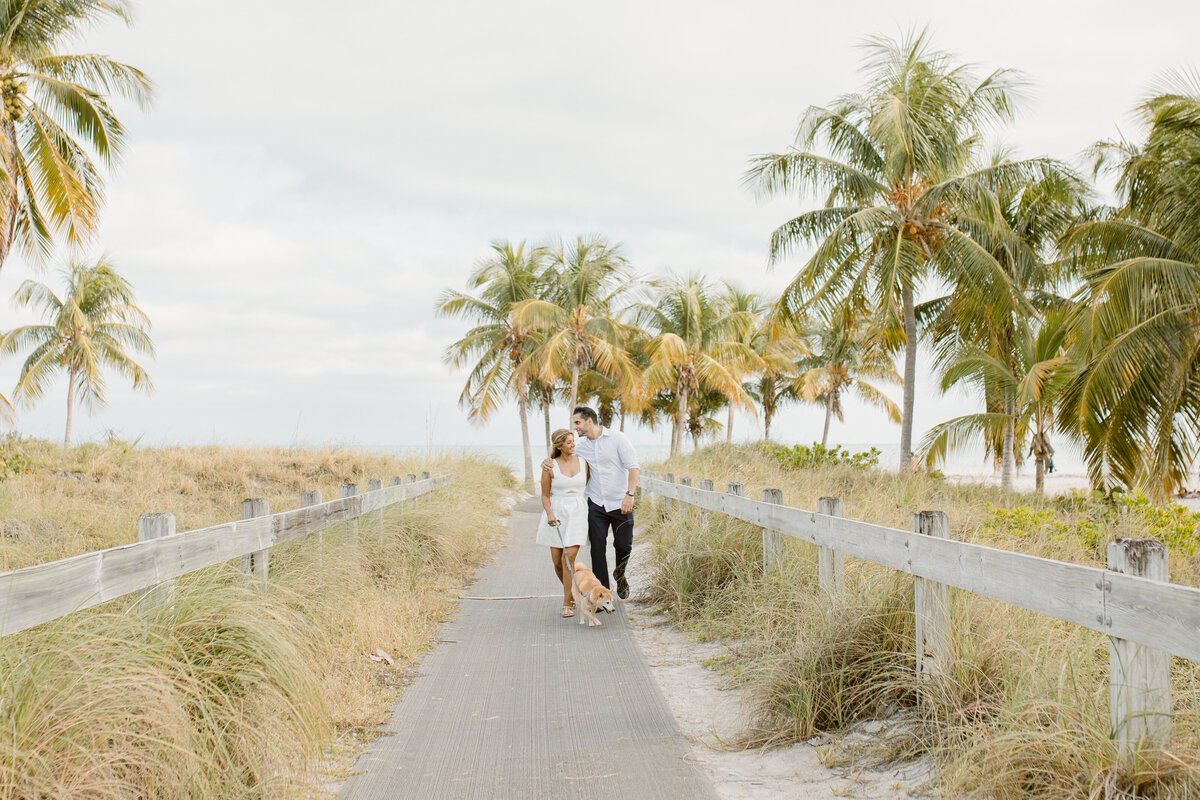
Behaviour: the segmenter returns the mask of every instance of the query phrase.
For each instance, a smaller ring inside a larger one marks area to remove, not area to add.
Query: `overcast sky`
[[[1021,69],[1034,85],[1019,121],[1002,135],[1022,154],[1074,159],[1094,140],[1137,130],[1130,111],[1168,69],[1193,66],[1200,5],[1193,2],[1012,2],[1005,5],[925,2],[917,18],[896,2],[815,3],[756,0],[707,5],[690,2],[312,2],[308,0],[196,3],[162,0],[138,5],[133,29],[111,26],[92,32],[75,49],[104,53],[142,68],[157,84],[157,105],[149,112],[123,111],[130,133],[125,162],[109,179],[109,203],[92,253],[107,252],[135,285],[140,303],[153,320],[158,356],[147,364],[157,387],[152,397],[136,396],[113,379],[109,409],[76,415],[76,439],[99,438],[107,428],[143,442],[401,445],[518,444],[515,407],[482,430],[468,424],[456,401],[465,376],[443,366],[440,353],[465,328],[432,315],[434,300],[443,287],[465,288],[466,276],[492,239],[535,240],[598,231],[621,243],[643,273],[696,270],[764,292],[778,291],[800,262],[766,270],[769,232],[801,208],[794,200],[756,204],[739,183],[751,155],[787,148],[802,110],[857,88],[863,37],[930,24],[936,45],[986,69]],[[833,438],[847,442],[895,441],[899,430],[879,414],[851,405],[846,426],[834,425]],[[17,423],[22,433],[60,438],[65,414],[65,380]],[[918,384],[916,432],[975,406],[967,394],[940,398],[926,379]],[[795,407],[782,412],[773,431],[781,439],[809,441],[820,436],[820,413]],[[0,273],[0,298],[7,299],[30,274],[57,287],[63,256],[40,274],[13,260]],[[0,363],[0,387],[12,387],[20,366],[16,358]],[[738,439],[757,435],[756,421],[746,416],[734,427]],[[635,443],[666,441],[660,432],[634,431]],[[9,325],[28,318],[6,309]]]

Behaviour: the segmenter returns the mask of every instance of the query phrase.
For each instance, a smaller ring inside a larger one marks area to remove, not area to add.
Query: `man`
[[[607,560],[607,541],[611,529],[616,559],[612,575],[616,579],[618,597],[625,600],[629,593],[626,569],[633,542],[633,504],[640,471],[632,445],[624,434],[599,426],[597,413],[588,406],[578,406],[573,411],[572,426],[580,437],[575,453],[587,462],[590,471],[586,490],[592,570],[606,588],[611,588]],[[541,463],[544,470],[552,470],[553,462],[548,458]]]

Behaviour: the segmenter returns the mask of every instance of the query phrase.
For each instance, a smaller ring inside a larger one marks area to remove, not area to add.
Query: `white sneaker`
[[[614,606],[611,600],[604,603],[601,608],[608,613],[613,613],[615,610]]]

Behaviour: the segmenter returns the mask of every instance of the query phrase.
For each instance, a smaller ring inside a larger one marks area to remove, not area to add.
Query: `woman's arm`
[[[541,501],[547,516],[547,521],[551,523],[555,522],[556,518],[551,508],[550,501],[550,497],[552,478],[552,473],[544,470],[541,476]]]

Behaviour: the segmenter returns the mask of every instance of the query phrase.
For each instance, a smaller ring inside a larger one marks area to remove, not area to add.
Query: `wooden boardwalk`
[[[546,549],[533,543],[540,505],[531,500],[516,507],[509,523],[510,542],[464,594],[485,597],[552,595],[519,600],[464,600],[458,618],[442,628],[442,642],[422,663],[419,677],[408,687],[386,734],[366,751],[339,796],[348,800],[550,798],[633,800],[640,798],[715,800],[717,794],[698,767],[686,759],[688,746],[649,671],[622,612],[601,615],[604,627],[592,628],[556,616],[562,605]]]

